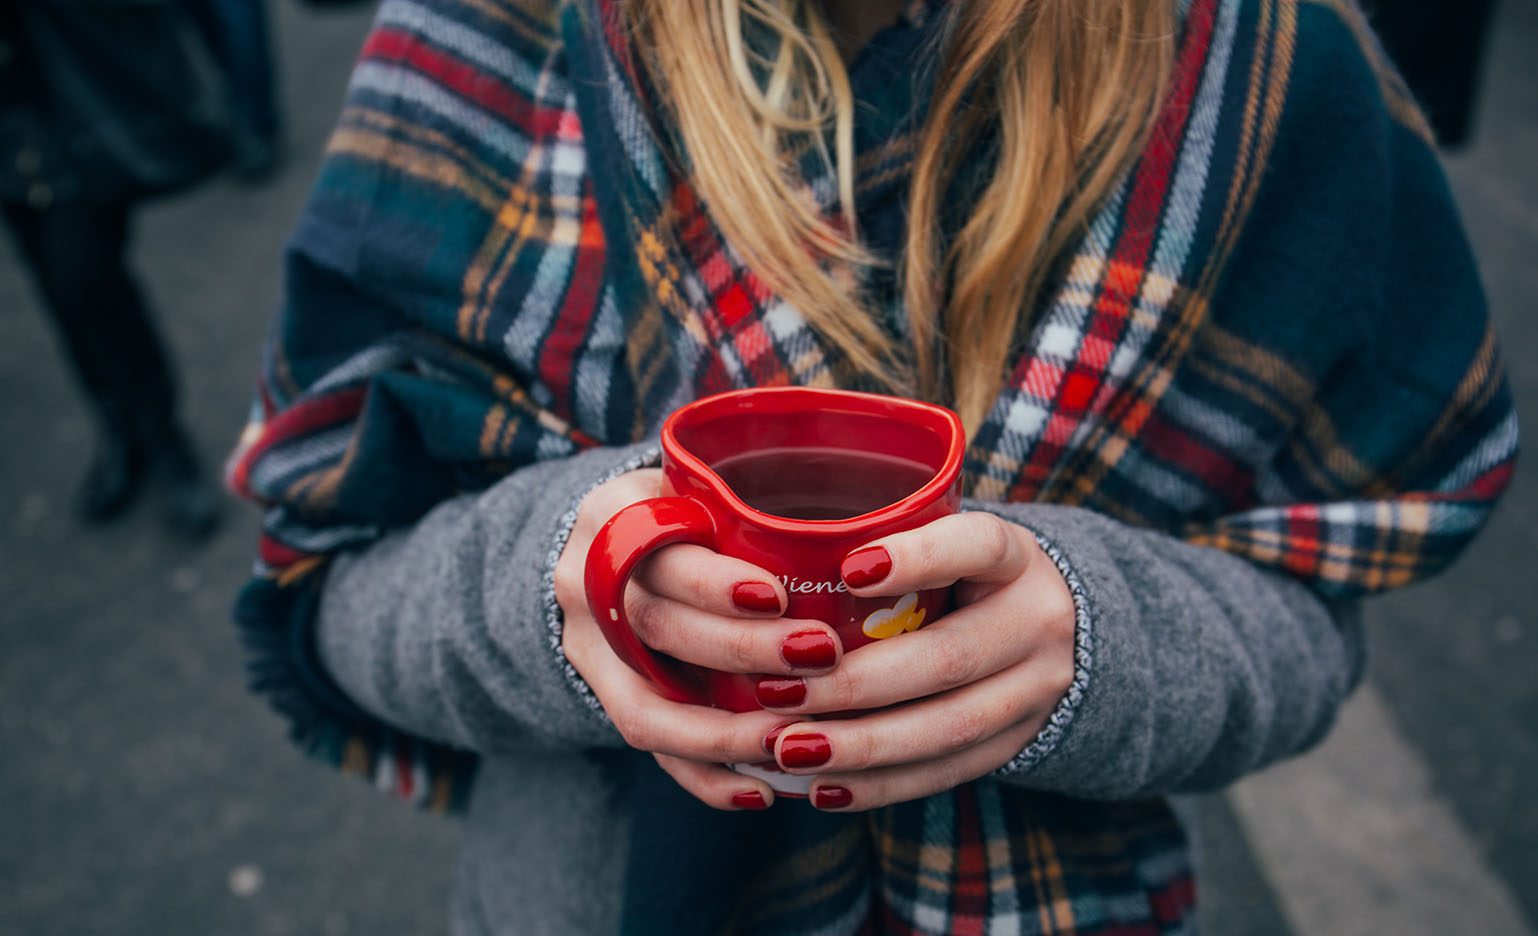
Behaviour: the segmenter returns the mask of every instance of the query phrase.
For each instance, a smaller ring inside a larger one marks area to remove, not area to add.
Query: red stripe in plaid
[[[1180,46],[1174,81],[1146,149],[1135,166],[1118,241],[1107,264],[1092,311],[1068,376],[1051,389],[1042,385],[1039,374],[1033,383],[1031,397],[1049,402],[1052,415],[1047,430],[1021,466],[1021,474],[1007,496],[1012,500],[1032,500],[1042,481],[1060,461],[1092,406],[1102,408],[1118,388],[1107,374],[1115,343],[1122,339],[1159,225],[1158,221],[1172,181],[1184,133],[1211,44],[1215,20],[1216,2],[1199,2],[1188,17],[1187,36]],[[1028,359],[1017,372],[1021,387],[1034,362]]]
[[[1144,452],[1167,464],[1181,469],[1229,508],[1249,506],[1254,500],[1254,474],[1248,467],[1230,455],[1205,443],[1172,423],[1155,411],[1148,419],[1138,440]]]
[[[603,285],[602,272],[606,260],[601,227],[598,222],[595,203],[588,193],[582,199],[582,211],[575,260],[565,294],[542,348],[538,368],[541,379],[552,395],[551,409],[565,420],[570,420],[574,411],[572,395],[575,368],[584,350]]]
[[[530,101],[521,90],[476,66],[458,59],[441,49],[430,45],[410,33],[384,28],[373,33],[366,41],[361,54],[363,59],[398,63],[407,65],[497,117],[519,125],[531,136],[540,137],[558,133],[563,127],[564,110],[540,107]]]
[[[250,474],[253,466],[267,453],[296,439],[323,429],[345,424],[357,418],[368,390],[367,386],[359,385],[298,403],[268,420],[254,443],[242,451],[233,463],[227,481],[232,490],[240,496],[256,499],[263,494],[250,488]]]
[[[955,864],[951,883],[950,932],[959,936],[982,936],[988,916],[992,873],[989,864],[984,829],[979,813],[976,792],[971,789],[964,789],[955,796],[955,824],[958,835],[955,841]]]
[[[288,546],[271,536],[265,534],[259,537],[258,552],[261,562],[271,569],[284,569],[296,565],[307,559],[314,558],[308,553]]]

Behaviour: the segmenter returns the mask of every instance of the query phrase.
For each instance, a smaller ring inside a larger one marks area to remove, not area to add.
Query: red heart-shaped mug
[[[627,620],[623,598],[632,570],[650,552],[673,543],[692,543],[756,564],[781,580],[788,597],[787,617],[822,620],[836,631],[846,651],[920,626],[948,611],[949,588],[925,590],[898,597],[862,598],[850,594],[839,569],[848,553],[882,536],[915,528],[958,511],[965,435],[959,416],[943,407],[896,397],[826,389],[784,387],[741,390],[704,398],[677,410],[666,420],[661,433],[663,496],[634,503],[617,512],[598,533],[586,558],[585,585],[590,608],[615,653],[669,699],[743,712],[757,709],[756,677],[708,670],[656,653],[641,642]],[[810,778],[782,774],[770,764],[731,766],[762,778],[779,792],[804,795]]]

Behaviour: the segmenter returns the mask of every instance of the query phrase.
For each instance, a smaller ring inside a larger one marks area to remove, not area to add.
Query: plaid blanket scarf
[[[703,394],[752,385],[839,383],[838,356],[736,258],[680,173],[607,0],[387,0],[364,49],[309,207],[291,246],[289,299],[273,329],[250,422],[230,469],[231,486],[266,509],[256,573],[236,606],[254,684],[287,718],[305,750],[427,807],[450,808],[463,798],[477,758],[404,735],[360,712],[320,670],[310,636],[325,559],[413,521],[449,495],[483,488],[524,464],[645,437],[676,407]],[[1285,571],[1334,599],[1415,583],[1445,566],[1473,537],[1512,473],[1517,428],[1475,271],[1425,124],[1350,0],[1182,0],[1175,73],[1149,144],[1096,217],[1041,307],[1022,315],[1018,356],[966,459],[965,488],[973,498],[1071,503]],[[942,795],[865,815],[779,821],[784,862],[724,918],[764,932],[1146,933],[1189,928],[1194,890],[1180,832],[1162,803],[1087,804],[978,781]],[[918,2],[857,61],[857,214],[873,250],[893,257],[901,243],[906,179],[927,93],[918,57],[945,15],[943,5]],[[305,263],[345,273],[368,302],[305,287]],[[893,275],[876,271],[866,285],[902,321]],[[807,189],[833,212],[837,186],[814,170]]]

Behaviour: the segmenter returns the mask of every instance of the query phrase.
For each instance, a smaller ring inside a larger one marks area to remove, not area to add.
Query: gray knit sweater
[[[550,586],[553,567],[584,493],[607,478],[653,461],[655,446],[643,444],[523,468],[487,491],[444,502],[413,527],[336,561],[326,584],[319,623],[321,658],[339,684],[365,709],[400,728],[484,754],[468,815],[451,908],[453,933],[603,933],[616,931],[629,820],[615,813],[603,776],[582,751],[624,744],[590,691],[560,653],[561,617]],[[1319,740],[1363,669],[1363,633],[1353,606],[1330,606],[1302,585],[1236,558],[1069,506],[967,503],[968,509],[988,510],[1034,531],[1069,579],[1078,605],[1078,668],[1074,685],[1039,738],[994,777],[999,782],[1087,798],[1119,798],[1213,789]]]

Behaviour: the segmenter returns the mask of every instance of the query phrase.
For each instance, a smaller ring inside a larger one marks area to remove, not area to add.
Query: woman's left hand
[[[890,568],[881,578],[850,590],[861,597],[892,596],[954,584],[955,610],[926,627],[850,651],[830,673],[801,679],[767,678],[760,684],[761,702],[795,696],[797,681],[805,684],[805,699],[795,706],[768,705],[769,710],[793,716],[872,710],[867,714],[787,723],[773,745],[780,767],[796,774],[816,774],[811,801],[820,808],[861,810],[928,796],[987,774],[1008,762],[1036,737],[1073,680],[1075,660],[1075,605],[1063,576],[1027,529],[983,512],[969,512],[940,519],[916,530],[884,537],[851,554],[844,567],[846,582],[856,564],[879,576],[883,563],[873,548],[885,549]]]

